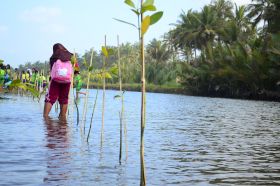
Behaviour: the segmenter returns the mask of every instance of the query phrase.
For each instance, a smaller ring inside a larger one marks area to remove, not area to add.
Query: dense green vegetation
[[[177,49],[186,57],[186,62],[182,64],[182,68],[181,81],[184,86],[196,94],[203,95],[230,97],[263,98],[270,96],[277,96],[277,90],[279,94],[280,72],[280,44],[280,28],[280,12],[278,11],[280,7],[280,1],[276,0],[255,0],[247,7],[243,6],[237,7],[228,1],[222,0],[218,0],[209,5],[205,6],[200,12],[190,10],[186,13],[182,13],[175,29],[168,33],[167,37],[170,42]]]
[[[253,0],[251,5],[245,6],[237,6],[230,1],[222,0],[217,0],[208,5],[204,6],[200,11],[189,10],[181,13],[172,30],[165,34],[163,38],[159,40],[155,39],[147,43],[145,48],[146,74],[146,80],[148,84],[167,86],[170,85],[177,87],[181,85],[185,90],[195,95],[247,98],[260,99],[279,99],[280,95],[280,14],[280,0]],[[141,75],[139,49],[139,43],[128,43],[120,45],[122,80],[124,84],[136,84],[141,82]],[[94,51],[93,64],[94,68],[102,68],[102,51]],[[84,61],[90,62],[91,51],[86,51],[85,54],[79,56],[78,59],[81,69],[86,73]],[[106,47],[112,49],[113,53],[108,60],[107,66],[110,66],[117,63],[117,47],[113,46]],[[41,68],[47,68],[45,64],[37,62],[35,65]],[[118,77],[112,77],[111,83],[118,83]],[[25,68],[29,66],[34,65],[30,63],[20,67]]]

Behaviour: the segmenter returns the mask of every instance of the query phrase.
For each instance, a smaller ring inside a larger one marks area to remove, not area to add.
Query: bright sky
[[[52,53],[52,48],[53,44],[58,42],[62,44],[71,51],[75,51],[80,54],[93,47],[95,50],[99,50],[104,43],[104,35],[107,34],[107,45],[117,45],[117,35],[119,35],[121,43],[128,42],[134,42],[138,40],[137,30],[130,26],[113,20],[113,18],[119,18],[135,24],[137,20],[136,15],[132,13],[127,5],[122,2],[125,0],[111,0],[107,1],[99,0],[82,0],[78,1],[70,0],[46,0],[42,1],[34,0],[7,0],[1,2],[0,21],[0,59],[4,60],[5,64],[9,64],[14,68],[21,64],[28,62],[44,61],[49,59]],[[205,4],[209,4],[211,0],[155,0],[155,4],[158,10],[164,11],[164,15],[160,21],[149,29],[146,35],[146,43],[155,38],[160,39],[161,36],[172,28],[171,23],[176,23],[182,10],[186,11],[190,9],[196,10],[200,10]],[[252,0],[232,0],[239,5],[248,4]]]

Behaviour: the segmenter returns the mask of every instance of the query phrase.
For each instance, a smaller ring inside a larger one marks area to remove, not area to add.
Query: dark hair
[[[58,43],[57,43],[53,45],[53,53],[51,57],[50,58],[50,66],[52,69],[53,64],[59,59],[64,62],[69,61],[70,61],[73,54],[68,51],[62,44]]]
[[[80,72],[76,70],[74,72],[75,76],[76,74],[80,74]]]

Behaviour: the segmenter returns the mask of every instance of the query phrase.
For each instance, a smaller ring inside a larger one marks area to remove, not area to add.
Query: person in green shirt
[[[81,78],[80,73],[79,71],[75,70],[74,73],[74,88],[76,88],[76,98],[77,100],[79,96],[77,95],[81,94],[86,95],[86,93],[80,91],[82,88],[83,83]]]
[[[5,67],[1,62],[0,67],[0,85],[1,87],[4,85],[6,70],[5,72]]]
[[[30,83],[33,84],[37,83],[35,82],[38,81],[38,71],[34,68],[32,68],[32,74],[30,79]]]

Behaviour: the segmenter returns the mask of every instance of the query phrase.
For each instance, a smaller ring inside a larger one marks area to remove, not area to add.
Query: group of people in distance
[[[13,80],[20,80],[24,83],[28,83],[34,85],[38,91],[40,87],[45,88],[47,84],[46,78],[43,73],[39,73],[35,68],[32,68],[32,72],[30,69],[19,71],[17,68],[13,69],[11,68],[9,64],[5,65],[2,63],[0,63],[0,86],[2,90],[2,88],[6,88],[10,85]]]
[[[42,71],[40,74],[39,72],[36,68],[32,68],[32,70],[28,69],[26,71],[22,71],[20,75],[20,78],[23,83],[29,83],[35,85],[36,85],[36,86],[38,90],[38,86],[39,87],[45,88],[47,84],[47,79]]]

